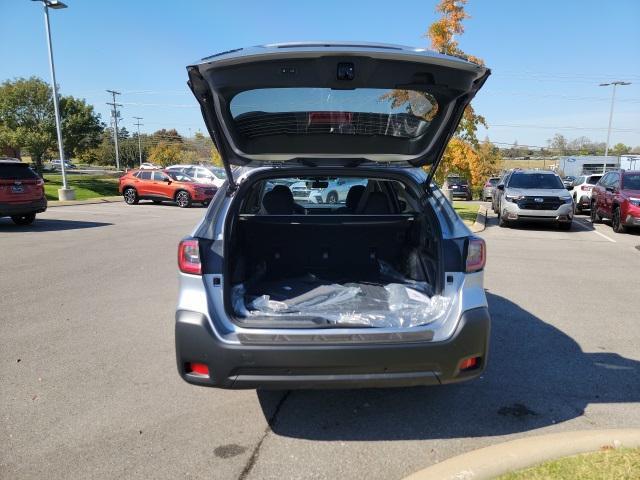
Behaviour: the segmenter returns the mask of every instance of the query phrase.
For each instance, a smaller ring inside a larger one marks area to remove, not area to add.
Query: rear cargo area
[[[294,214],[290,215],[242,214],[238,217],[230,251],[232,258],[231,285],[229,297],[233,317],[243,325],[261,327],[412,327],[432,322],[444,314],[449,305],[449,299],[435,294],[436,257],[428,250],[434,246],[426,234],[426,225],[419,215],[411,213],[394,213],[357,215],[340,212],[321,214]]]

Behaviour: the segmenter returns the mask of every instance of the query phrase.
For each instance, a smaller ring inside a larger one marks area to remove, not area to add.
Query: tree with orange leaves
[[[490,145],[480,145],[476,134],[478,126],[488,127],[484,117],[475,113],[473,108],[470,104],[465,110],[455,135],[449,143],[443,157],[442,164],[438,171],[437,178],[441,184],[448,173],[456,173],[461,174],[468,178],[473,186],[477,188],[483,184],[486,175],[491,174],[500,162],[500,153]],[[464,33],[463,21],[470,16],[463,9],[468,0],[441,0],[435,10],[441,13],[442,17],[431,24],[425,36],[430,39],[432,49],[444,54],[456,56],[477,64],[485,64],[480,58],[467,54],[460,49],[455,37]]]

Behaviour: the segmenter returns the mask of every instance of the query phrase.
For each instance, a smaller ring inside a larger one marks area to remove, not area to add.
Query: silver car
[[[223,388],[305,388],[434,385],[468,380],[482,374],[487,363],[490,319],[483,283],[485,241],[473,235],[432,181],[446,145],[467,106],[491,73],[486,67],[425,50],[386,45],[307,43],[237,49],[211,56],[188,67],[189,82],[225,165],[228,178],[201,221],[178,247],[179,291],[176,313],[175,342],[178,373],[193,385]],[[344,203],[308,204],[301,189],[317,186],[326,190],[332,183],[350,185]]]
[[[482,200],[487,201],[492,201],[493,195],[494,195],[494,191],[500,180],[500,177],[490,177],[485,183],[483,187],[482,194]]]
[[[520,221],[539,221],[556,223],[561,229],[570,230],[574,212],[574,203],[571,195],[558,175],[550,171],[526,170],[517,170],[510,173],[501,184],[497,186],[498,199],[497,199],[499,222],[500,227],[510,226]]]

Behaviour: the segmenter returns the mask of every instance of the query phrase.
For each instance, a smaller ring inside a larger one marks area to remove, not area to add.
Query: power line
[[[117,111],[117,107],[123,105],[116,103],[116,95],[120,95],[121,93],[114,90],[106,90],[107,92],[112,94],[113,102],[106,102],[107,104],[112,106],[112,113],[114,124],[114,136],[116,159],[116,166],[117,170],[120,170],[119,152],[118,141],[118,125],[117,121],[119,112]]]

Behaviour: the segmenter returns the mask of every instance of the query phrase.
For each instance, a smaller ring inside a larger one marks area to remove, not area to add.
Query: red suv
[[[137,204],[140,199],[148,199],[158,203],[165,201],[172,201],[182,208],[190,207],[195,202],[207,206],[218,189],[214,185],[196,183],[191,177],[179,172],[143,169],[129,171],[119,179],[119,191],[123,196],[126,203],[130,205]]]
[[[34,222],[37,213],[44,212],[47,208],[47,202],[44,191],[44,181],[26,164],[16,159],[0,159],[0,217],[10,216],[15,224],[22,225],[28,225]]]
[[[594,187],[592,191],[591,208],[591,223],[600,223],[603,217],[611,219],[612,229],[618,233],[624,233],[628,227],[640,227],[640,171],[627,171],[621,170],[606,173]]]

